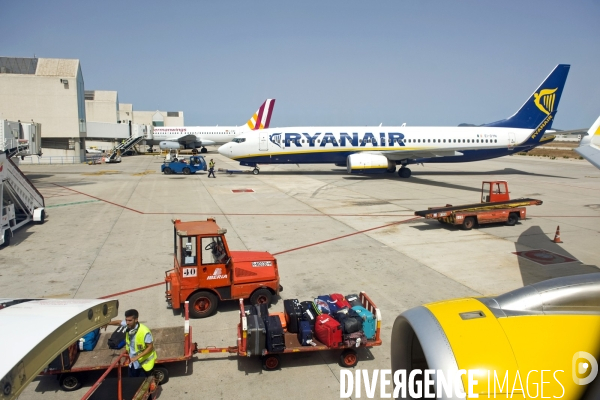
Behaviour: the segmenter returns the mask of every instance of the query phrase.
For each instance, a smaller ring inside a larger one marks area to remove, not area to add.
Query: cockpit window
[[[232,142],[239,143],[245,142],[246,139],[244,138],[234,138],[232,141]]]

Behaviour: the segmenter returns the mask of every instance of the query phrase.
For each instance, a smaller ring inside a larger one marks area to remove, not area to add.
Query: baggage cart
[[[349,368],[355,366],[358,362],[357,347],[353,346],[328,347],[313,337],[313,341],[317,346],[303,346],[299,343],[298,338],[296,333],[290,333],[284,330],[285,344],[285,351],[274,353],[270,353],[265,348],[260,356],[263,368],[268,371],[280,368],[280,355],[291,353],[326,351],[340,351],[340,365]],[[197,349],[198,353],[229,353],[244,357],[256,356],[247,351],[248,349],[247,337],[248,333],[248,323],[244,308],[243,300],[239,299],[240,313],[240,321],[237,327],[237,341],[238,345],[225,348],[208,347]],[[364,347],[368,348],[381,345],[382,341],[380,336],[381,324],[381,313],[369,296],[364,292],[360,292],[359,299],[362,305],[373,314],[376,319],[376,333],[375,337],[361,344],[358,348]]]
[[[79,352],[68,369],[46,369],[39,375],[57,375],[61,388],[66,391],[73,391],[80,388],[87,372],[101,370],[109,370],[117,367],[119,371],[128,365],[122,357],[127,356],[124,349],[110,349],[107,342],[113,332],[102,332],[95,349],[91,351]],[[168,369],[166,364],[184,361],[187,363],[197,351],[197,344],[192,341],[192,328],[189,324],[188,302],[185,306],[185,326],[150,329],[154,340],[154,346],[158,356],[152,373],[158,384],[166,383],[169,379]]]

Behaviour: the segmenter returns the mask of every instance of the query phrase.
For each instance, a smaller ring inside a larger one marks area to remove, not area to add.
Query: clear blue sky
[[[557,63],[572,64],[553,128],[568,129],[589,127],[600,114],[600,1],[516,0],[491,1],[471,0],[390,1],[308,0],[299,2],[273,1],[24,1],[0,3],[0,56],[80,58],[86,90],[118,90],[120,103],[133,103],[134,110],[184,111],[186,125],[239,125],[245,123],[266,97],[277,98],[271,126],[326,125],[454,125],[464,122],[479,124],[502,119],[514,113]]]

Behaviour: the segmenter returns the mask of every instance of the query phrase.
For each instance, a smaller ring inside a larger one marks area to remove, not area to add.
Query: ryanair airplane
[[[259,173],[258,164],[300,164],[331,163],[337,166],[346,166],[349,173],[394,173],[399,165],[398,176],[408,178],[412,175],[408,165],[421,163],[460,162],[484,160],[527,151],[553,140],[555,136],[544,136],[544,132],[551,128],[570,67],[562,64],[556,67],[518,111],[509,118],[477,127],[409,127],[405,126],[385,127],[306,127],[272,128],[237,136],[233,141],[220,147],[219,153],[231,159],[239,161],[241,165],[254,167],[254,175]]]

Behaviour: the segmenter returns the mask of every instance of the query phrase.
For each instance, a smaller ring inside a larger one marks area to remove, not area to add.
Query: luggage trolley
[[[74,352],[69,366],[65,368],[55,369],[48,368],[39,375],[58,375],[60,387],[66,391],[73,391],[80,388],[86,372],[101,370],[108,370],[92,388],[98,387],[110,370],[116,367],[120,371],[121,367],[127,367],[128,354],[124,353],[124,349],[109,349],[108,344],[108,339],[112,333],[102,332],[94,351]],[[192,341],[192,328],[189,324],[189,303],[185,302],[185,321],[184,326],[151,329],[158,358],[155,362],[153,374],[158,384],[166,383],[169,379],[168,370],[164,364],[184,361],[187,363],[197,351],[197,344]]]
[[[285,348],[282,352],[270,353],[265,349],[260,353],[263,369],[268,370],[274,370],[280,367],[280,355],[288,353],[310,352],[321,351],[341,351],[340,358],[340,365],[347,368],[355,366],[358,362],[357,351],[355,346],[349,346],[329,347],[317,340],[313,337],[316,346],[302,346],[298,340],[296,333],[290,333],[284,330]],[[247,318],[244,308],[243,300],[240,298],[240,321],[237,327],[237,341],[238,345],[225,348],[210,347],[198,349],[198,353],[223,353],[227,352],[233,354],[246,357],[258,356],[259,355],[249,353],[247,344],[248,328]],[[379,310],[365,292],[360,292],[359,299],[363,307],[370,311],[376,319],[376,331],[375,338],[362,343],[358,348],[379,346],[383,343],[380,336],[381,322],[381,314]]]

